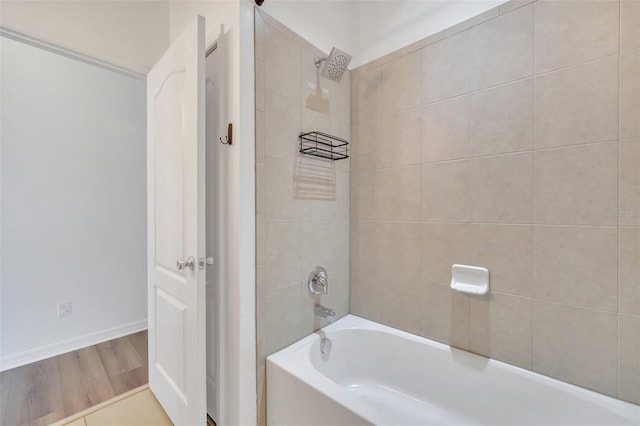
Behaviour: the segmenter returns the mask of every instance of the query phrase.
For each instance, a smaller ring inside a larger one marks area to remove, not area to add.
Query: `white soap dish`
[[[451,288],[457,291],[475,295],[483,295],[489,293],[489,269],[482,267],[457,264],[453,264],[452,269]]]

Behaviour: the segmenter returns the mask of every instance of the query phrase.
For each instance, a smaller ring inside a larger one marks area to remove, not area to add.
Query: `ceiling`
[[[508,0],[303,0],[266,0],[261,8],[310,42],[328,53],[333,45],[353,55],[350,68],[354,68],[426,37],[501,4]]]
[[[175,27],[188,17],[181,16],[205,8],[223,12],[227,0],[184,1],[180,0],[0,0],[0,24],[4,27],[50,43],[145,75],[168,47],[170,41],[171,19],[177,20]],[[400,48],[498,5],[506,0],[266,0],[261,8],[316,46],[327,52],[335,46],[353,55],[351,69]]]
[[[83,0],[65,1],[1,0],[0,5],[0,23],[3,27],[81,54],[140,73],[145,74],[166,50],[169,44],[169,1],[117,1]]]

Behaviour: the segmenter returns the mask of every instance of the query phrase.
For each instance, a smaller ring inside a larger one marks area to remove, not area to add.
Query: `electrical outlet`
[[[71,301],[66,301],[58,304],[58,317],[62,317],[66,316],[71,315],[72,311]]]

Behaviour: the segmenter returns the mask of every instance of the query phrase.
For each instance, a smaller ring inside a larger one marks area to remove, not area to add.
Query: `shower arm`
[[[324,57],[316,60],[315,63],[316,66],[319,70],[321,67],[322,63],[327,61],[328,57]]]

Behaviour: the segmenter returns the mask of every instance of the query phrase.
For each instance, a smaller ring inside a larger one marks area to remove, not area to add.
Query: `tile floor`
[[[52,425],[54,426],[172,426],[172,423],[150,390],[146,385],[105,402]]]

